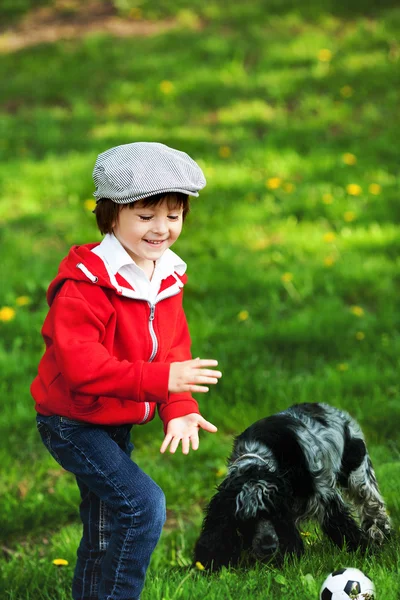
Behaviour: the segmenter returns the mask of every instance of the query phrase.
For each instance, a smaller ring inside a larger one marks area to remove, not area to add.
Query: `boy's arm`
[[[183,392],[179,393],[169,393],[168,401],[158,406],[159,415],[164,424],[164,429],[166,432],[168,423],[172,419],[188,415],[194,413],[200,414],[198,403],[196,401],[189,392]],[[192,359],[191,350],[191,340],[187,322],[183,307],[181,307],[181,312],[173,344],[167,356],[166,361],[170,364],[174,362],[182,362]]]
[[[105,325],[83,298],[58,296],[52,305],[53,317],[53,339],[55,356],[61,372],[71,389],[82,394],[118,397],[142,402],[146,401],[162,403],[168,400],[169,363],[139,361],[131,362],[113,357],[101,343],[105,332]]]

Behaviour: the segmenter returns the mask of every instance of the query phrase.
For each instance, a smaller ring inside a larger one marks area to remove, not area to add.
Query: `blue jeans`
[[[157,484],[129,458],[133,447],[130,441],[130,425],[116,426],[99,426],[58,416],[47,417],[37,414],[37,426],[43,442],[51,454],[62,467],[75,475],[81,494],[80,514],[83,525],[83,535],[78,550],[72,589],[73,600],[138,600],[144,584],[145,576],[152,553],[159,539],[165,519],[165,496]]]

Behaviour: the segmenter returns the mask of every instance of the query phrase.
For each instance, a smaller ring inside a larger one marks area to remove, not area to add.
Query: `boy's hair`
[[[112,233],[112,228],[118,217],[120,210],[125,206],[132,208],[136,205],[138,201],[122,204],[117,203],[107,198],[101,198],[97,203],[94,212],[99,230],[103,234]],[[168,208],[171,210],[178,207],[183,209],[183,221],[190,210],[189,199],[188,195],[180,192],[166,192],[156,194],[141,200],[143,207],[152,207],[160,204],[163,200],[167,200]]]

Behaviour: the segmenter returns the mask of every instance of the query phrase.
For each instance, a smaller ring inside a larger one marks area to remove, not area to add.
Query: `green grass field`
[[[102,31],[14,50],[9,48],[11,33],[27,10],[46,2],[4,2],[0,50],[0,240],[2,252],[2,284],[0,290],[0,509],[1,515],[0,600],[68,600],[80,531],[77,490],[73,477],[60,469],[43,447],[35,427],[35,415],[29,389],[44,347],[40,331],[46,312],[45,291],[70,245],[100,240],[92,213],[92,170],[96,155],[111,146],[138,140],[159,141],[188,152],[203,168],[209,185],[193,205],[175,251],[187,261],[189,281],[185,289],[185,306],[193,342],[193,355],[218,359],[224,378],[200,400],[203,415],[219,427],[217,435],[203,435],[198,453],[159,455],[163,429],[159,421],[134,429],[135,460],[165,489],[169,518],[148,574],[143,600],[317,599],[321,583],[330,571],[342,565],[360,567],[376,582],[379,600],[397,600],[400,596],[400,454],[399,313],[400,217],[398,161],[400,65],[400,10],[395,2],[350,2],[276,0],[235,3],[194,1],[189,6],[182,2],[117,0],[107,5],[128,22],[144,29],[145,35],[115,36]],[[226,570],[212,577],[190,568],[193,546],[201,526],[202,510],[222,477],[233,437],[254,420],[301,401],[323,401],[348,410],[363,426],[379,482],[393,521],[395,537],[378,556],[363,557],[335,550],[312,525],[305,529],[306,555],[280,570],[268,565],[249,570]],[[54,14],[73,22],[87,3],[63,0]],[[67,566],[54,566],[57,557],[69,561]]]

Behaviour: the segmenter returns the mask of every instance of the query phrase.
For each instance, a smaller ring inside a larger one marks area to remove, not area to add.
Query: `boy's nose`
[[[152,231],[160,235],[164,234],[168,232],[168,227],[167,223],[163,220],[157,220],[153,222],[152,227]]]

